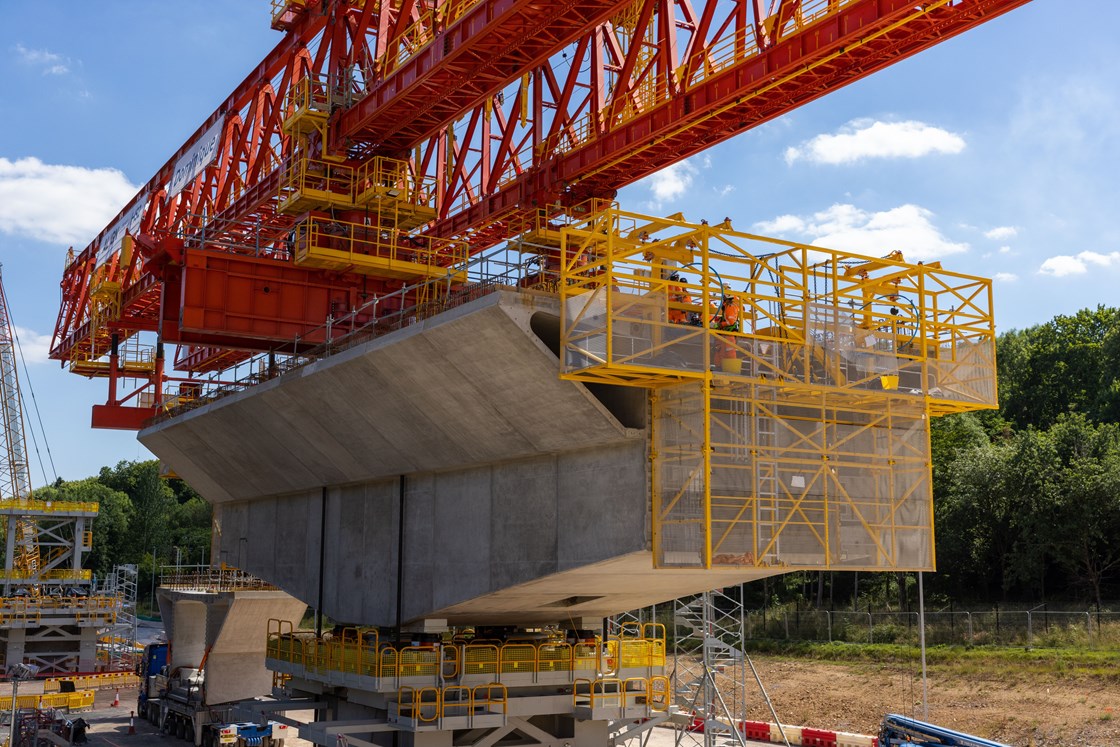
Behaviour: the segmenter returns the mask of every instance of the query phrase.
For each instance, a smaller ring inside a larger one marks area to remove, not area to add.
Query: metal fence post
[[[827,622],[828,636],[828,640],[831,644],[833,642],[832,635],[832,622],[831,613],[830,609],[825,611]]]
[[[869,606],[869,610],[867,613],[869,624],[869,643],[873,644],[873,620],[872,615],[870,611],[870,604]]]

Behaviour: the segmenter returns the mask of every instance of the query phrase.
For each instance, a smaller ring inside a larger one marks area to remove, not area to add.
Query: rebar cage
[[[659,567],[755,566],[759,567],[929,570],[934,566],[928,418],[945,413],[995,407],[995,343],[990,280],[944,271],[938,263],[906,263],[898,251],[879,259],[735,232],[726,221],[718,226],[647,217],[610,208],[564,228],[561,254],[562,376],[581,381],[631,385],[652,388],[652,482],[654,558]]]

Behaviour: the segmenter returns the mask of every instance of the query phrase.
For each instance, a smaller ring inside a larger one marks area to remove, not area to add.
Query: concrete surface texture
[[[286,620],[298,626],[307,606],[283,591],[186,592],[161,589],[157,594],[171,649],[171,671],[181,667],[200,668],[205,660],[207,704],[220,704],[271,692],[272,674],[264,665],[267,632],[270,620]]]
[[[344,623],[390,625],[435,618],[464,623],[562,622],[602,616],[766,574],[750,568],[718,572],[654,571],[650,549],[650,496],[646,392],[635,388],[589,386],[559,379],[559,309],[555,298],[501,291],[423,322],[356,347],[143,431],[139,439],[217,507],[213,560],[245,568]]]

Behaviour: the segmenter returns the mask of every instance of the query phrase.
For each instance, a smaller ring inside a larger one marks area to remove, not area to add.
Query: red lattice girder
[[[476,4],[430,42],[398,66],[389,55],[379,56],[386,73],[349,107],[338,111],[331,121],[330,152],[344,152],[349,144],[358,141],[390,154],[405,155],[412,146],[502,89],[510,80],[539,65],[624,4],[614,0],[590,0],[542,3],[537,0],[501,0]],[[377,20],[370,13],[368,21]]]

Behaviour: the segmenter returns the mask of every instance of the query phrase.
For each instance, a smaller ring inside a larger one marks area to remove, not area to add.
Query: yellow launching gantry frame
[[[931,570],[934,566],[929,420],[934,415],[996,407],[995,342],[990,280],[942,270],[939,263],[907,263],[899,251],[873,258],[736,232],[727,221],[718,226],[642,216],[610,208],[563,228],[561,253],[562,377],[574,380],[649,388],[652,402],[651,470],[654,562],[658,567],[705,568],[732,566],[862,570]]]

